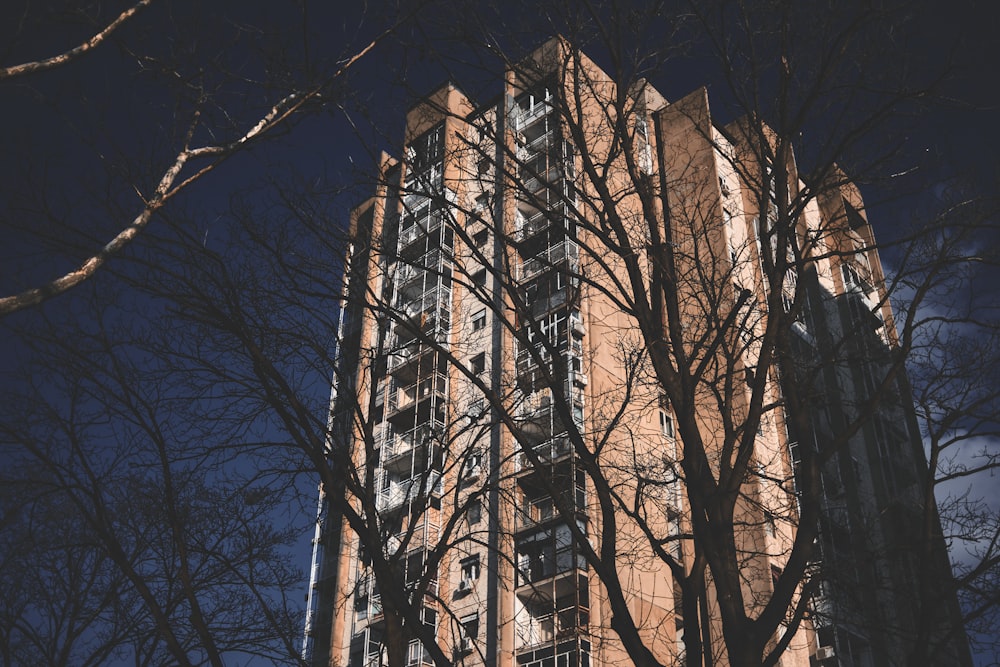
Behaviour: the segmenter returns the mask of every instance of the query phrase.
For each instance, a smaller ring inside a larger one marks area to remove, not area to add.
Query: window
[[[486,412],[485,400],[481,397],[479,397],[469,403],[466,409],[466,414],[472,422],[483,417]]]
[[[667,536],[668,534],[667,548],[671,556],[678,561],[682,560],[683,556],[683,551],[681,542],[683,538],[679,513],[669,512],[667,519]]]
[[[475,246],[480,248],[486,245],[488,238],[488,230],[481,230],[473,235],[472,239]]]
[[[487,281],[487,273],[485,268],[483,268],[474,273],[471,277],[474,284],[481,286],[485,286]]]
[[[480,501],[477,500],[470,503],[467,510],[467,517],[470,525],[475,525],[481,522],[482,518],[482,506]]]
[[[486,309],[482,309],[472,314],[472,331],[478,331],[484,329],[486,325]]]
[[[727,244],[732,265],[736,267],[738,256],[734,227],[733,222],[733,213],[729,208],[723,208],[723,219],[726,230],[727,238]]]
[[[474,374],[478,375],[484,373],[486,368],[485,353],[480,353],[472,358],[470,364],[470,371]]]
[[[479,630],[479,615],[477,613],[459,618],[460,632],[459,643],[456,650],[460,653],[469,653],[473,651],[474,643],[478,638]]]
[[[463,470],[463,479],[470,480],[478,477],[482,470],[482,462],[483,458],[481,452],[475,451],[468,455]]]
[[[730,189],[724,177],[719,175],[719,183],[721,192],[723,196],[730,196]]]
[[[432,659],[429,651],[418,641],[409,642],[407,657],[407,666],[414,666],[426,664],[432,664]],[[374,664],[381,664],[381,662],[377,662]]]
[[[475,212],[484,212],[490,210],[490,193],[485,192],[475,198],[474,206]]]
[[[659,412],[660,425],[662,434],[670,439],[675,437],[673,418],[668,411],[661,409]]]
[[[480,558],[478,554],[467,558],[462,559],[460,563],[461,580],[472,582],[478,579],[480,574]]]

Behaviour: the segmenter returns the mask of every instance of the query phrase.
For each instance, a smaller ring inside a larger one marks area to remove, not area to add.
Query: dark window
[[[473,314],[472,319],[472,327],[473,331],[478,331],[486,327],[486,311],[487,310],[483,309]]]
[[[485,357],[485,353],[480,353],[471,359],[470,368],[471,372],[478,375],[484,372],[486,367]]]

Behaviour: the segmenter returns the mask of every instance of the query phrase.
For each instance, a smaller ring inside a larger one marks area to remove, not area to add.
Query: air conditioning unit
[[[472,652],[473,648],[473,642],[472,638],[468,637],[462,637],[459,642],[456,652],[460,654],[464,654]]]
[[[481,474],[481,466],[476,465],[469,468],[466,472],[464,476],[464,480],[469,481],[473,481],[479,478]]]
[[[815,659],[818,661],[823,661],[831,659],[835,656],[835,648],[832,646],[822,646],[816,649]]]
[[[467,593],[471,591],[472,587],[472,580],[463,578],[461,579],[457,588],[457,593]]]
[[[583,373],[578,372],[573,375],[575,384],[581,387],[585,387],[588,383],[588,379],[587,375]]]

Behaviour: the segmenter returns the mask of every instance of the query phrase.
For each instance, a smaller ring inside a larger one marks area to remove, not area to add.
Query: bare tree
[[[113,333],[77,331],[72,341],[46,339],[36,358],[34,391],[6,396],[2,443],[6,462],[3,483],[12,492],[3,505],[11,539],[4,542],[4,586],[11,594],[4,625],[7,664],[25,664],[37,659],[52,664],[104,664],[112,659],[130,659],[139,664],[222,664],[230,655],[257,656],[279,664],[296,662],[292,638],[299,618],[287,595],[301,575],[289,563],[297,531],[280,525],[275,514],[287,503],[287,492],[254,481],[250,465],[215,439],[220,427],[190,408],[204,401],[173,391],[170,374],[154,367],[128,337],[137,331],[128,327]],[[22,586],[39,585],[28,597]]]
[[[146,92],[151,100],[163,96],[174,99],[173,108],[160,117],[153,113],[152,127],[139,130],[153,135],[147,143],[155,148],[150,156],[139,150],[123,150],[123,164],[111,164],[100,145],[103,141],[121,145],[136,141],[129,131],[106,124],[83,128],[99,163],[113,173],[104,187],[111,190],[125,188],[132,200],[116,192],[114,198],[122,197],[108,224],[98,225],[109,230],[104,240],[82,231],[86,226],[79,211],[67,213],[70,236],[83,236],[86,240],[69,253],[73,267],[58,275],[24,287],[0,299],[0,316],[33,306],[69,290],[93,276],[110,258],[122,252],[146,227],[167,202],[232,157],[289,125],[306,111],[322,109],[339,102],[340,89],[350,70],[408,18],[406,13],[385,22],[368,41],[346,42],[334,57],[315,50],[308,41],[288,48],[274,63],[263,62],[252,65],[270,71],[263,77],[230,69],[225,48],[249,50],[238,44],[249,33],[267,31],[267,26],[230,22],[231,44],[219,39],[221,26],[201,24],[195,7],[166,8],[166,4],[143,0],[109,20],[102,16],[100,5],[91,8],[95,16],[83,16],[105,26],[81,44],[58,55],[0,69],[0,80],[9,89],[23,82],[32,95],[17,101],[30,107],[46,104],[45,96],[59,97],[49,81],[30,83],[53,68],[87,68],[87,54],[112,37],[119,37],[119,55],[128,65],[115,62],[123,81],[109,93],[109,116],[116,113],[115,104],[123,104],[121,88],[135,85],[136,79],[153,84]],[[58,24],[35,26],[32,10],[17,19],[11,18],[10,44],[30,47],[30,41],[58,29]],[[33,226],[23,211],[10,210],[11,226],[25,231]],[[59,120],[75,126],[88,110],[85,104]],[[52,133],[43,133],[36,140],[42,145],[26,149],[47,152]],[[123,36],[124,27],[142,21],[144,15],[150,22]],[[218,39],[223,50],[209,53],[207,45]],[[43,214],[55,215],[41,193]],[[93,162],[92,156],[81,157],[78,170]],[[297,68],[292,62],[294,58],[302,59]],[[192,60],[185,51],[196,52]],[[69,145],[62,152],[73,154]]]

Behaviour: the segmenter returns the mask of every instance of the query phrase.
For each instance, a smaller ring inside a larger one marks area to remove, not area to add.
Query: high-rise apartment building
[[[638,641],[662,664],[681,664],[693,629],[724,665],[721,595],[738,595],[749,616],[763,614],[783,586],[786,567],[803,571],[782,613],[792,625],[776,624],[769,647],[791,636],[779,665],[867,666],[895,664],[919,630],[946,636],[954,615],[948,604],[928,629],[915,615],[916,557],[911,542],[919,515],[923,454],[903,375],[892,365],[895,334],[877,252],[857,188],[831,174],[831,185],[806,198],[791,157],[773,158],[766,128],[756,134],[746,121],[716,128],[703,90],[671,104],[644,82],[622,91],[594,63],[555,38],[507,75],[504,92],[492,103],[477,106],[453,85],[444,86],[408,112],[402,159],[386,159],[377,194],[354,211],[331,421],[332,458],[347,465],[344,488],[326,490],[317,531],[305,652],[312,664],[365,667],[388,663],[582,667],[634,664],[625,644]],[[693,457],[685,439],[698,439],[708,474],[721,489],[726,474],[739,473],[732,523],[736,587],[711,573],[701,579],[706,593],[684,600],[706,558],[692,512]],[[947,644],[934,664],[966,664],[966,651],[959,638]],[[797,535],[805,530],[814,546],[803,565]],[[942,548],[934,548],[935,572],[948,576]],[[635,632],[624,639],[619,622],[626,614]],[[698,373],[677,373],[682,358]]]

